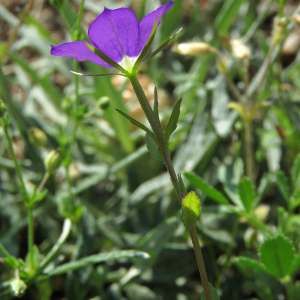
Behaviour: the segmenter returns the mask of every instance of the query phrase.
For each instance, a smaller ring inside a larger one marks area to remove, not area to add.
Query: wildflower
[[[231,43],[232,50],[235,57],[241,60],[245,60],[249,59],[250,55],[250,51],[248,47],[240,40],[238,39],[234,39],[236,40],[232,40]]]
[[[135,14],[129,8],[121,8],[113,10],[105,8],[103,12],[93,21],[89,28],[88,33],[91,42],[77,41],[66,43],[56,46],[51,45],[51,54],[57,56],[63,56],[74,57],[79,61],[87,60],[91,62],[107,68],[112,68],[116,67],[121,71],[125,70],[126,73],[130,73],[152,34],[153,28],[159,25],[162,17],[173,5],[173,1],[170,0],[167,4],[160,7],[158,9],[147,15],[139,22]]]

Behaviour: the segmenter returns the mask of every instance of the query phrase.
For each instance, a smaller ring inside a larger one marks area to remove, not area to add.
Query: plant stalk
[[[171,159],[169,152],[168,145],[166,145],[161,125],[156,118],[153,110],[150,105],[146,96],[136,76],[137,75],[133,75],[129,78],[134,90],[142,108],[158,141],[159,147],[164,158],[165,164],[167,169],[170,176],[171,181],[177,193],[178,199],[181,206],[182,199],[187,195],[180,189],[179,181],[176,175]],[[196,227],[192,227],[194,228],[189,228],[189,230],[193,244],[201,279],[205,294],[207,300],[211,300],[208,282],[205,267],[202,256],[201,249],[197,236]]]
[[[252,128],[252,119],[246,119],[244,123],[245,123],[245,152],[246,158],[245,156],[247,171],[247,176],[252,180],[250,181],[254,182],[254,160],[253,147]]]
[[[33,212],[33,207],[31,206],[29,207],[28,208],[28,249],[30,257],[30,264],[32,271],[33,269],[33,255],[34,237],[34,229]]]
[[[205,266],[202,255],[201,250],[201,249],[197,234],[196,227],[190,227],[189,230],[194,249],[200,274],[201,279],[204,292],[206,300],[211,300],[211,297],[208,282]]]

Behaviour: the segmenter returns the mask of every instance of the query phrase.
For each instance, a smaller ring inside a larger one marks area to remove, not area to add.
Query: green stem
[[[9,151],[13,159],[15,167],[21,186],[21,192],[25,198],[26,203],[29,203],[29,198],[24,182],[20,167],[15,154],[12,143],[11,139],[8,133],[8,118],[7,120],[2,122],[3,124],[3,128],[8,145]]]
[[[33,255],[34,237],[34,231],[33,212],[33,208],[34,207],[30,206],[28,208],[28,249],[30,257],[30,264],[32,271],[33,269]]]
[[[197,261],[201,279],[203,287],[206,300],[211,300],[211,297],[208,282],[206,271],[202,255],[201,250],[201,249],[197,234],[196,227],[190,227],[189,230],[194,249]]]
[[[166,145],[161,125],[155,116],[155,114],[149,103],[147,98],[136,76],[137,75],[133,75],[129,78],[134,90],[142,108],[149,122],[155,136],[156,136],[159,146],[159,148],[164,158],[165,164],[167,169],[170,176],[171,181],[177,193],[178,198],[180,205],[182,200],[186,195],[180,187],[179,181],[176,175],[171,159],[169,152],[168,145]],[[195,226],[194,228],[189,228],[189,230],[193,244],[202,282],[206,298],[206,300],[211,300],[207,276],[202,256],[201,249],[198,239],[197,234]]]
[[[254,160],[253,147],[252,128],[252,119],[246,119],[248,120],[244,120],[245,126],[245,158],[246,162],[247,176],[252,180],[250,181],[254,182]]]
[[[47,172],[46,172],[37,190],[36,191],[37,193],[41,192],[41,191],[46,183],[50,176],[51,175]]]

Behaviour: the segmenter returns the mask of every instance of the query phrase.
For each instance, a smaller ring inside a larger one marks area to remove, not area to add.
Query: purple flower
[[[163,15],[175,4],[170,0],[167,4],[160,7],[158,9],[147,15],[139,22],[135,14],[129,8],[123,8],[112,10],[105,8],[103,12],[93,21],[88,30],[88,35],[91,41],[88,48],[87,42],[81,41],[77,41],[66,43],[56,46],[51,45],[51,54],[57,56],[63,56],[74,57],[79,61],[87,60],[91,62],[107,68],[115,68],[97,55],[97,50],[99,50],[130,73],[140,54],[146,45],[156,21],[158,26]],[[92,52],[93,47],[96,51]]]

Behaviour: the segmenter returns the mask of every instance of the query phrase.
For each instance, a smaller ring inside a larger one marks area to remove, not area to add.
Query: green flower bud
[[[54,7],[59,10],[60,9],[61,9],[65,1],[66,0],[49,0],[50,4]]]
[[[98,104],[100,108],[100,109],[105,110],[109,107],[110,102],[109,101],[109,97],[102,97],[98,100]]]
[[[2,118],[3,117],[5,112],[6,112],[6,107],[2,101],[0,99],[0,118]]]
[[[30,128],[29,129],[29,139],[32,144],[38,147],[45,147],[47,141],[47,137],[45,133],[41,130],[37,128],[32,128],[34,127]]]
[[[27,286],[23,280],[19,279],[15,279],[10,282],[10,290],[13,296],[17,296],[18,297],[23,295],[27,287]]]
[[[46,157],[44,161],[44,163],[46,170],[48,174],[52,174],[54,172],[60,167],[61,163],[61,155],[59,150],[52,150]]]

